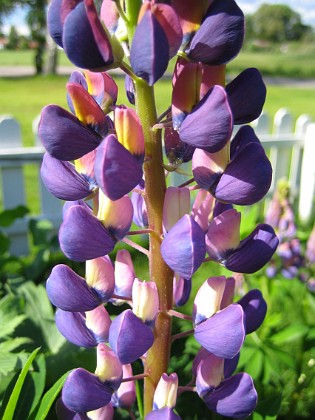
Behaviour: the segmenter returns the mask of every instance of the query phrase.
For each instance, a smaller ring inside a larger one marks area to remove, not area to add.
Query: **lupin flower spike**
[[[177,396],[184,391],[197,392],[211,411],[228,417],[241,418],[251,414],[257,404],[257,395],[251,377],[246,373],[234,373],[245,336],[259,328],[266,314],[267,305],[259,290],[251,290],[238,301],[234,300],[235,278],[222,276],[208,278],[193,297],[192,315],[178,312],[174,307],[183,305],[190,299],[194,274],[203,263],[218,264],[235,273],[253,273],[269,261],[279,243],[272,226],[260,224],[245,238],[240,238],[240,215],[231,205],[250,205],[263,198],[270,186],[272,172],[270,163],[253,129],[243,125],[231,141],[233,125],[249,123],[259,116],[265,101],[266,89],[259,71],[253,68],[246,69],[230,82],[226,83],[226,64],[239,53],[244,37],[244,16],[235,0],[184,0],[158,1],[124,0],[95,2],[91,0],[51,0],[48,13],[48,28],[51,35],[73,63],[84,70],[72,72],[67,85],[67,100],[70,112],[56,105],[49,105],[43,109],[38,132],[46,151],[41,173],[48,190],[57,197],[66,200],[59,235],[60,248],[68,258],[85,263],[86,273],[83,277],[62,263],[53,269],[47,281],[47,293],[56,310],[56,325],[65,338],[77,346],[97,349],[97,366],[94,374],[80,367],[70,373],[63,387],[62,399],[57,402],[57,413],[60,418],[106,420],[116,417],[115,408],[127,410],[132,418],[133,404],[145,420],[181,420],[175,408]],[[192,382],[180,387],[175,372],[168,376],[172,342],[189,334],[202,346],[193,363]],[[158,117],[153,85],[162,77],[175,55],[179,55],[173,75],[171,100]],[[132,108],[118,103],[118,87],[106,70],[118,67],[125,74],[125,89]],[[138,280],[132,261],[135,251],[143,253],[148,260],[147,283]],[[169,172],[186,173],[179,165],[192,160],[192,176],[176,187],[171,186]],[[193,330],[188,329],[172,336],[172,320],[175,316],[192,323]],[[135,380],[143,380],[143,408],[135,396]],[[130,363],[134,363],[138,371],[143,366],[143,373],[133,375]],[[163,139],[169,164],[164,164]],[[108,254],[116,251],[114,265]],[[280,252],[289,253],[284,246]],[[117,315],[112,315],[112,304]]]

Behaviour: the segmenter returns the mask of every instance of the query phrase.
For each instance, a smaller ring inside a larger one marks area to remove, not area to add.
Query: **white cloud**
[[[12,24],[4,24],[1,28],[2,32],[7,35],[9,34],[12,25],[13,26],[14,26],[16,30],[19,35],[23,35],[28,36],[30,33],[29,27],[25,24],[21,24],[17,26],[18,25]]]

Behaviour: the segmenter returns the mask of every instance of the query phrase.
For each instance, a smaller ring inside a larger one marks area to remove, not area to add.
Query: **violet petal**
[[[103,225],[91,212],[82,206],[73,206],[68,211],[59,231],[59,238],[61,249],[68,258],[77,261],[84,261],[106,255],[114,249],[116,241],[109,233],[107,229]]]
[[[130,192],[142,179],[142,166],[138,160],[122,145],[118,141],[114,135],[109,135],[104,140],[100,146],[98,147],[95,162],[95,176],[98,184],[106,196],[113,200],[119,199]]]
[[[218,357],[227,358],[232,358],[239,352],[245,338],[244,317],[244,313],[242,307],[236,304],[232,304],[225,308],[206,320],[196,326],[194,335],[196,340],[207,350]]]
[[[87,179],[76,171],[74,165],[67,161],[62,161],[54,158],[47,153],[45,153],[43,159],[40,172],[41,173],[41,177],[48,191],[57,198],[70,201],[83,199],[91,193],[92,189]]]
[[[54,267],[46,283],[46,290],[51,303],[57,307],[66,311],[78,312],[85,311],[89,311],[100,305],[101,301],[98,295],[89,287],[84,279],[78,275],[69,267],[63,264],[59,264]]]
[[[137,76],[143,78],[151,86],[159,79],[162,77],[168,66],[169,54],[169,46],[167,38],[162,27],[154,15],[149,10],[146,11],[136,29],[132,43],[130,53],[130,58],[132,69]]]
[[[53,40],[61,47],[63,47],[62,40],[63,25],[61,19],[61,5],[63,0],[52,0],[49,5],[47,16],[47,25],[48,31]]]
[[[245,323],[246,335],[258,329],[262,323],[266,315],[267,309],[267,304],[263,297],[261,291],[254,288],[244,295],[237,303],[241,305],[245,313]]]
[[[255,68],[248,68],[241,73],[225,87],[228,94],[230,106],[231,107],[234,119],[234,124],[246,124],[258,118],[261,114],[266,97],[266,87],[259,71]]]
[[[133,362],[144,354],[153,344],[154,338],[152,330],[146,325],[129,309],[123,312],[114,319],[110,328],[109,337],[109,342],[111,347],[115,352],[118,358],[122,364],[132,363]]]
[[[193,109],[186,117],[182,123],[179,130],[179,136],[182,141],[196,147],[207,151],[211,153],[217,152],[223,148],[230,138],[232,132],[233,122],[232,113],[228,101],[227,95],[223,87],[215,85]]]
[[[188,53],[188,57],[192,60],[197,62],[200,61],[207,64],[218,65],[226,63],[233,59],[239,52],[242,46],[244,35],[244,17],[243,13],[234,0],[226,0],[223,2],[220,0],[215,0],[210,6],[200,28],[196,33],[192,40]]]
[[[55,319],[56,325],[59,331],[68,341],[77,346],[88,348],[96,347],[98,343],[92,331],[91,331],[86,327],[84,315],[80,312],[73,312],[65,311],[58,309],[55,314]]]
[[[98,18],[94,3],[89,0],[84,0],[79,3],[67,16],[64,23],[62,40],[64,49],[68,57],[72,63],[81,68],[90,69],[99,69],[112,64],[114,60],[111,44],[110,40],[104,30],[103,26]]]
[[[164,407],[163,408],[156,410],[151,411],[151,412],[146,415],[145,420],[181,420],[181,417],[176,414],[171,407]]]
[[[43,108],[38,129],[38,134],[44,146],[50,155],[56,158],[64,161],[77,159],[95,149],[100,143],[101,137],[85,126],[71,113],[56,105],[49,105]]]
[[[205,256],[206,251],[205,242],[205,234],[196,221],[189,215],[185,215],[172,227],[165,237],[162,243],[161,250],[162,256],[168,266],[182,277],[189,279],[201,264]]]
[[[82,368],[78,368],[70,373],[63,387],[62,394],[62,399],[67,408],[73,411],[80,413],[95,410],[104,406],[110,402],[113,391],[107,383],[102,383],[97,376],[89,372]]]
[[[210,392],[203,398],[209,409],[222,415],[233,418],[244,418],[251,414],[251,412],[255,409],[257,402],[257,394],[251,377],[246,373],[239,373],[225,380],[214,390]]]
[[[257,143],[248,143],[235,157],[226,168],[213,192],[216,198],[227,203],[242,205],[249,205],[257,202],[264,197],[270,188],[272,177],[272,168],[269,160],[262,146]]]
[[[265,224],[259,224],[249,236],[242,240],[238,249],[234,250],[223,264],[231,271],[243,273],[254,273],[260,269],[270,260],[278,245],[279,241],[272,227]]]

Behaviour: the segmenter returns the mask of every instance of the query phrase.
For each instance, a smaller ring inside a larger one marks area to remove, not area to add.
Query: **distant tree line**
[[[292,41],[301,41],[312,36],[313,42],[315,37],[313,27],[303,24],[300,14],[293,10],[289,6],[282,4],[270,4],[266,3],[261,5],[255,13],[246,16],[246,42],[264,42],[272,44],[286,43]],[[12,12],[16,7],[23,6],[27,6],[28,10],[27,17],[27,23],[30,29],[30,37],[26,38],[18,35],[16,28],[12,27],[8,38],[7,48],[15,49],[25,47],[29,41],[32,41],[35,48],[35,64],[37,73],[42,73],[44,66],[44,53],[47,49],[48,62],[47,67],[51,73],[56,72],[57,58],[57,52],[56,48],[47,36],[46,25],[46,16],[47,6],[50,0],[0,0],[0,28],[4,17]],[[96,5],[99,9],[102,0],[95,0]]]
[[[265,41],[273,43],[280,43],[294,41],[300,41],[315,33],[311,26],[303,24],[300,14],[291,9],[289,6],[280,4],[268,4],[266,3],[261,5],[257,11],[251,15],[246,15],[246,40],[255,40]]]

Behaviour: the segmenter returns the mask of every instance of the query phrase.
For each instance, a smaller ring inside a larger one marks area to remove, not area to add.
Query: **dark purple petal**
[[[248,68],[241,73],[231,82],[226,87],[226,91],[228,94],[230,106],[231,107],[234,119],[234,124],[245,124],[251,122],[259,117],[262,111],[266,96],[266,87],[259,71],[254,68]]]
[[[262,146],[257,143],[249,143],[239,152],[229,164],[222,175],[216,187],[212,192],[218,200],[228,203],[242,205],[249,205],[257,202],[264,197],[270,188],[272,177],[272,168],[269,160]]]
[[[75,345],[82,347],[89,348],[96,347],[98,344],[98,342],[92,331],[87,328],[84,315],[79,312],[73,312],[65,311],[58,309],[55,314],[55,319],[56,325],[60,333],[70,342]]]
[[[76,413],[66,407],[63,402],[61,398],[60,398],[56,401],[55,408],[58,419],[67,420],[88,420],[87,414],[83,413]]]
[[[181,277],[177,278],[177,276],[174,277],[173,286],[173,298],[174,302],[177,307],[183,306],[188,300],[190,296],[192,286],[192,282],[191,279],[185,279]]]
[[[164,407],[163,408],[156,410],[151,411],[151,412],[146,415],[145,420],[181,420],[181,417],[176,414],[171,407]]]
[[[72,63],[81,68],[90,69],[99,69],[112,64],[114,62],[114,58],[110,40],[103,27],[98,17],[93,1],[89,0],[84,0],[77,5],[67,16],[64,23],[62,40],[64,49],[68,57]]]
[[[251,290],[237,302],[242,306],[245,313],[245,323],[246,335],[258,329],[262,323],[265,317],[267,310],[267,304],[262,295],[261,291],[256,289]]]
[[[100,143],[101,137],[84,125],[71,113],[56,105],[47,105],[42,111],[41,117],[38,129],[38,134],[44,146],[50,155],[60,160],[74,160],[79,158],[96,148]]]
[[[135,105],[135,89],[134,84],[132,78],[128,75],[126,75],[125,78],[125,87],[126,95],[129,101],[132,105]]]
[[[148,85],[153,85],[156,81],[162,77],[168,66],[169,54],[169,46],[167,38],[162,27],[154,15],[149,10],[146,11],[136,29],[133,39],[130,52],[130,59],[132,68],[135,74],[147,81]]]
[[[200,28],[196,33],[192,40],[188,53],[189,59],[196,62],[200,61],[207,64],[218,65],[226,63],[233,59],[239,52],[243,43],[244,33],[244,17],[243,13],[234,0],[215,0],[210,6]]]
[[[218,357],[227,358],[233,358],[240,350],[245,337],[244,318],[244,313],[242,307],[236,304],[233,304],[216,313],[216,314],[196,326],[194,335],[196,340],[207,350]]]
[[[73,206],[68,211],[59,231],[59,240],[61,249],[68,258],[77,261],[85,261],[106,255],[114,249],[116,241],[99,220],[91,214],[91,212],[82,206]]]
[[[142,179],[143,172],[141,163],[120,143],[113,134],[106,137],[98,148],[95,161],[95,176],[98,184],[106,196],[113,200],[118,200],[131,191]]]
[[[62,264],[60,264],[54,267],[46,283],[46,290],[51,303],[57,307],[62,309],[65,311],[80,312],[85,311],[89,311],[97,307],[101,302],[100,297],[89,287],[84,279],[78,275],[69,267]]]
[[[226,92],[221,86],[215,85],[193,109],[186,117],[182,123],[179,130],[179,136],[182,141],[196,147],[207,151],[211,153],[217,152],[223,148],[230,138],[232,131],[233,123],[233,119]]]
[[[210,392],[205,396],[203,398],[208,408],[213,411],[227,417],[236,418],[244,418],[251,414],[251,412],[255,409],[257,402],[257,394],[251,377],[246,373],[240,373],[223,381],[217,388]]]
[[[218,216],[224,212],[228,210],[233,209],[233,208],[232,204],[220,203],[222,202],[216,201],[213,212],[213,217],[217,217]]]
[[[109,404],[113,390],[107,383],[102,383],[98,377],[82,368],[78,368],[70,373],[63,387],[62,394],[62,400],[66,407],[75,412],[81,413],[95,410]]]
[[[147,211],[145,202],[144,197],[140,194],[133,192],[131,195],[131,199],[133,207],[134,212],[133,215],[133,221],[137,226],[145,228],[148,227],[148,222]],[[137,185],[136,189],[137,188],[141,189],[141,187]]]
[[[85,177],[77,172],[73,164],[67,161],[62,161],[54,158],[47,153],[45,153],[43,159],[40,172],[41,173],[41,177],[48,191],[57,198],[70,201],[83,199],[92,193],[93,187]]]
[[[231,376],[234,372],[236,368],[240,357],[240,353],[239,352],[236,356],[231,359],[225,359],[224,362],[224,378],[227,378]]]
[[[66,201],[63,207],[62,212],[62,216],[63,220],[64,220],[69,209],[75,206],[79,205],[85,208],[89,211],[92,212],[92,210],[89,206],[86,201],[80,200],[76,200],[74,201]]]
[[[109,337],[109,342],[111,347],[114,351],[122,364],[132,363],[144,354],[153,344],[154,338],[152,330],[146,325],[129,309],[123,312],[114,319],[110,328]]]
[[[182,277],[187,278],[191,278],[193,274],[200,266],[205,256],[206,251],[205,242],[205,234],[196,221],[189,215],[185,215],[169,230],[162,243],[161,250],[162,256],[168,266]]]
[[[64,0],[52,0],[50,3],[48,10],[47,17],[47,23],[48,31],[53,40],[61,47],[63,47],[62,41],[62,37],[63,25],[61,19],[61,5],[63,1]]]
[[[245,126],[240,127],[236,134],[231,142],[230,153],[232,161],[233,160],[237,154],[241,152],[243,148],[249,144],[250,143],[256,143],[260,145],[261,144],[252,127],[248,125],[243,125]]]
[[[257,226],[253,232],[241,242],[239,248],[233,251],[227,259],[224,264],[231,271],[243,273],[254,273],[260,269],[270,260],[278,245],[279,241],[272,227],[266,224],[262,224]]]

